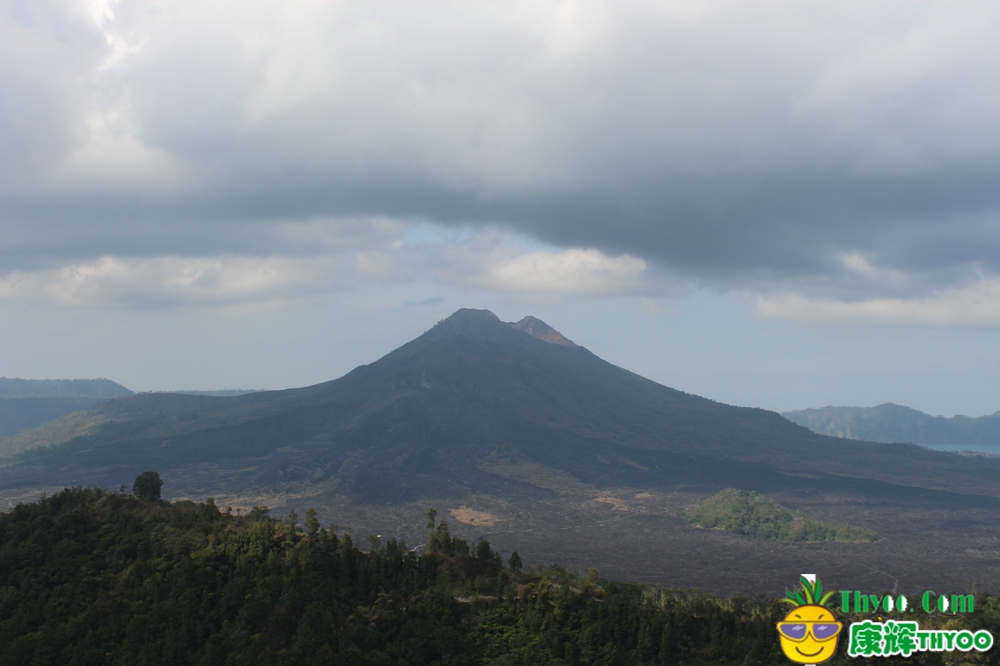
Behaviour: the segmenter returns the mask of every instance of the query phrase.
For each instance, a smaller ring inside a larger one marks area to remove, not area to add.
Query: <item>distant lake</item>
[[[919,446],[938,451],[961,451],[966,450],[992,454],[1000,455],[1000,444],[982,444],[972,443],[962,444],[946,443],[942,444],[926,443],[920,443]]]

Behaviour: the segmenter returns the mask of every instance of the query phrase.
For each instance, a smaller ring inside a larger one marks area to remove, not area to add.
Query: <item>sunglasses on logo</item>
[[[842,628],[842,624],[838,622],[813,622],[779,622],[777,625],[778,630],[784,637],[794,641],[800,641],[805,639],[810,632],[815,640],[820,641],[831,639],[839,634]]]

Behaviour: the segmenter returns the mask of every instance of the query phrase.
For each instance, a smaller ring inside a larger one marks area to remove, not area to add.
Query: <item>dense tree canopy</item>
[[[0,664],[258,664],[457,665],[702,664],[765,665],[783,663],[774,626],[787,611],[775,600],[713,597],[600,580],[595,572],[580,578],[556,566],[529,573],[504,564],[486,541],[471,545],[451,535],[444,521],[433,523],[426,553],[419,554],[394,538],[361,551],[349,537],[321,527],[312,511],[306,513],[305,532],[291,529],[296,520],[275,521],[259,506],[250,517],[220,510],[211,502],[148,502],[127,494],[76,488],[0,515]],[[994,598],[977,600],[976,625],[996,631],[998,612]],[[922,663],[944,663],[938,653]],[[834,663],[856,663],[840,655]]]
[[[811,542],[829,541],[856,542],[876,541],[880,538],[874,531],[860,526],[821,520],[797,511],[792,511],[755,492],[728,488],[681,513],[681,517],[690,524],[700,527],[726,530],[735,533],[768,541]]]

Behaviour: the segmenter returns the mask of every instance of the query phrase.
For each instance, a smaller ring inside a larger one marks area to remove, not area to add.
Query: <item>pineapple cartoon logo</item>
[[[827,661],[833,657],[836,651],[842,624],[836,620],[826,604],[834,594],[833,590],[823,595],[822,586],[815,574],[803,574],[800,580],[801,592],[786,590],[786,598],[780,600],[792,604],[793,608],[777,626],[783,652],[793,662],[799,664],[814,665]]]

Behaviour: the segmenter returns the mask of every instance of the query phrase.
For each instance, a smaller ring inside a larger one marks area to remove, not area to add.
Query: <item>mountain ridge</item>
[[[1000,410],[992,414],[978,417],[958,416],[951,417],[933,416],[917,410],[889,402],[869,408],[832,406],[786,412],[781,415],[815,432],[821,434],[849,439],[883,442],[903,442],[935,444],[1000,444]]]
[[[29,379],[0,377],[0,398],[90,398],[103,400],[129,396],[135,393],[118,383],[108,379],[51,379],[35,380]]]

